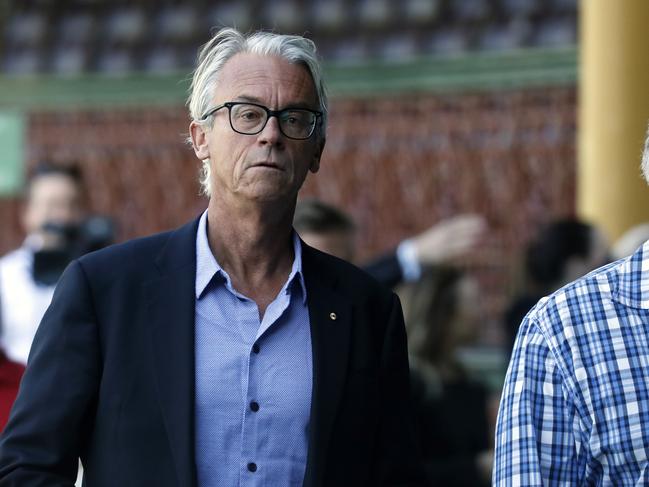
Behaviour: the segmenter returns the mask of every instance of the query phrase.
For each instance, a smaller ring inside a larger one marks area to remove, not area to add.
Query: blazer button
[[[252,463],[248,463],[247,467],[250,472],[256,472],[257,470],[257,466],[256,464],[251,462]]]

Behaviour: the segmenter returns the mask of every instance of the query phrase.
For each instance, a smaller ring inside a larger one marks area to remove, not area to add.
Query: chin
[[[258,183],[253,186],[246,189],[245,193],[251,199],[259,201],[269,202],[293,199],[298,192],[287,182],[274,181],[272,182],[266,182]]]
[[[291,199],[291,193],[284,190],[280,190],[276,188],[268,188],[268,190],[258,190],[248,193],[247,195],[250,200],[262,203],[273,203]]]

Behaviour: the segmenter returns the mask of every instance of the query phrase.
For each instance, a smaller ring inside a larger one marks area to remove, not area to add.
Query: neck
[[[235,289],[258,303],[261,317],[266,306],[274,299],[290,274],[294,253],[291,239],[292,221],[295,208],[295,198],[292,202],[252,204],[235,207],[227,205],[213,197],[210,201],[208,209],[208,241],[212,252],[222,268],[228,273]]]

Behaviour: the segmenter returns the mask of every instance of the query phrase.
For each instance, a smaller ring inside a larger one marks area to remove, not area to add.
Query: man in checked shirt
[[[495,486],[580,485],[610,485],[614,486],[649,485],[649,240],[631,256],[605,266],[566,286],[547,298],[542,299],[522,322],[507,375],[497,423],[494,480]],[[645,178],[649,182],[649,133],[644,148],[642,167]]]

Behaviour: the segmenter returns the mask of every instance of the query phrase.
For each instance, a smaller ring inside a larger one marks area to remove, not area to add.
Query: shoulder
[[[31,253],[29,249],[23,246],[13,250],[7,253],[0,257],[0,268],[6,268],[11,267],[20,266],[29,261],[31,257]]]
[[[106,267],[113,267],[126,268],[142,264],[142,259],[146,258],[147,261],[154,258],[163,247],[172,232],[165,232],[131,240],[122,243],[111,245],[100,250],[89,253],[78,259],[84,269],[94,269]]]
[[[514,351],[514,358],[529,360],[536,355],[539,368],[552,362],[570,383],[584,381],[587,375],[585,371],[592,364],[599,362],[614,353],[615,342],[621,340],[629,328],[641,323],[640,315],[646,311],[628,306],[620,302],[619,296],[620,288],[627,274],[625,260],[614,262],[598,269],[579,279],[568,284],[549,296],[541,299],[523,320]]]
[[[585,276],[566,285],[547,297],[541,299],[530,312],[527,318],[538,326],[540,332],[549,337],[557,336],[565,338],[595,332],[611,325],[611,320],[620,313],[620,308],[616,305],[620,282],[625,273],[624,268],[625,260],[611,263],[593,271]]]
[[[327,254],[302,243],[304,272],[308,282],[312,274],[316,274],[319,279],[334,284],[337,289],[353,300],[372,298],[382,300],[390,300],[397,297],[394,293],[365,271],[348,262],[334,256]]]
[[[140,276],[165,266],[171,270],[190,265],[195,263],[195,250],[197,219],[177,229],[127,241],[123,243],[112,245],[98,251],[90,253],[77,260],[86,275],[110,279],[118,277],[135,277],[134,274]]]

